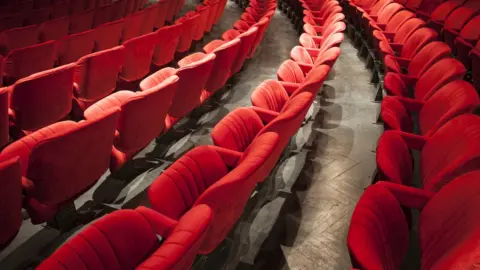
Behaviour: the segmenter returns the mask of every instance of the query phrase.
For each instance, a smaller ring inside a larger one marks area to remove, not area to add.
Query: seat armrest
[[[302,70],[305,76],[308,74],[313,67],[313,65],[309,64],[307,64],[296,62],[297,64]]]
[[[389,32],[383,32],[385,31],[382,32],[385,37],[390,40],[392,40],[395,35],[395,33]]]
[[[280,83],[288,94],[290,96],[292,94],[299,88],[300,84],[298,83],[287,82],[283,81],[279,81]]]
[[[410,59],[399,57],[393,56],[401,68],[407,69],[411,61]]]
[[[194,53],[187,56],[178,61],[178,65],[179,67],[183,67],[201,60],[206,57],[206,54],[202,52],[196,52],[198,53]]]
[[[311,36],[315,43],[318,45],[322,44],[323,40],[323,37],[319,36]]]
[[[395,98],[397,98],[407,111],[412,112],[419,112],[423,107],[425,102],[405,97],[401,97],[399,96]]]
[[[242,153],[237,151],[217,146],[213,145],[209,145],[209,147],[216,151],[221,157],[222,159],[229,168],[234,168],[238,163],[242,155]]]
[[[320,50],[318,49],[309,48],[305,48],[309,54],[312,59],[318,57],[318,56],[320,52]]]
[[[252,106],[248,108],[250,108],[256,112],[257,113],[264,124],[268,124],[270,122],[278,116],[279,116],[279,113],[274,111],[268,110],[263,108]]]
[[[383,24],[377,23],[376,26],[381,29],[383,30],[381,31],[384,31],[386,27],[386,24]]]
[[[214,40],[212,41],[203,47],[204,52],[206,53],[210,53],[212,52],[219,47],[226,43],[224,40]]]
[[[397,43],[390,43],[391,48],[394,50],[397,55],[400,55],[403,47],[403,44]]]
[[[136,95],[134,92],[127,90],[121,90],[123,91],[116,92],[100,100],[93,104],[84,111],[84,118],[87,120],[92,120],[98,118],[98,115],[114,107],[118,107],[121,108],[124,103],[130,98]]]
[[[400,135],[406,144],[407,144],[408,148],[416,150],[421,151],[427,140],[428,139],[424,136],[417,135],[400,131],[394,131],[396,132]]]
[[[422,210],[428,202],[435,194],[435,193],[412,187],[394,183],[387,181],[379,181],[374,185],[379,185],[385,188],[390,191],[392,195],[394,195],[397,200],[401,205],[406,207],[415,209]]]
[[[164,239],[168,237],[178,223],[177,221],[166,216],[152,209],[142,206],[138,206],[135,210],[147,219],[147,220],[154,230],[156,234],[161,235]]]

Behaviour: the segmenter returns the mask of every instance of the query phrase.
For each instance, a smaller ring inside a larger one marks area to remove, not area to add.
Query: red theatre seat
[[[58,40],[63,37],[68,35],[69,31],[70,24],[70,20],[69,17],[62,17],[60,18],[59,18],[47,21],[41,24],[40,29],[40,41],[43,42],[51,40]]]
[[[445,85],[436,92],[426,101],[417,101],[409,98],[388,96],[383,99],[381,106],[381,117],[387,130],[391,129],[405,131],[403,132],[413,133],[413,125],[411,116],[414,111],[418,113],[419,135],[429,136],[448,121],[461,114],[473,112],[480,102],[478,95],[474,87],[466,81],[460,80],[456,80]]]
[[[472,74],[473,80],[477,89],[480,89],[480,39],[477,43],[475,48],[473,48],[469,54],[472,60]]]
[[[22,27],[25,16],[25,14],[23,13],[15,13],[17,14],[5,15],[0,17],[0,31],[3,31],[14,28]]]
[[[332,47],[320,53],[318,57],[316,57],[314,61],[310,55],[308,49],[300,46],[295,46],[292,50],[290,54],[291,59],[295,61],[294,63],[300,67],[304,75],[308,74],[313,67],[319,66],[324,64],[330,66],[331,69],[340,55],[341,51],[339,47]],[[277,72],[277,78],[278,76],[278,70]]]
[[[469,57],[469,52],[473,49],[475,45],[480,39],[480,27],[478,27],[480,24],[480,14],[471,20],[463,27],[458,35],[455,40],[454,45],[454,51],[458,58],[465,66],[470,71],[472,67],[471,60]]]
[[[78,116],[82,116],[84,110],[94,103],[110,94],[115,90],[118,76],[125,61],[125,50],[123,46],[118,46],[111,49],[101,51],[84,56],[77,61],[75,65],[75,73],[74,82],[76,83],[75,92],[75,98],[80,108],[80,112],[76,112]]]
[[[112,159],[110,167],[110,171],[115,171],[158,136],[165,130],[165,120],[172,100],[178,85],[178,77],[174,75],[155,86],[142,92],[120,91],[112,94],[99,101],[90,107],[85,112],[85,118],[88,119],[103,111],[113,107],[120,107],[122,111],[117,127],[117,131],[115,134],[114,146],[112,152]]]
[[[182,24],[175,24],[170,26],[165,26],[156,31],[158,38],[158,42],[155,48],[152,61],[152,64],[157,67],[161,67],[169,63],[174,60],[176,49],[179,42],[180,37],[182,30]]]
[[[156,3],[152,5],[151,5],[147,8],[146,8],[141,12],[145,12],[144,18],[140,31],[140,35],[144,35],[153,32],[154,26],[156,22],[159,7],[161,6]]]
[[[61,120],[69,114],[71,110],[73,95],[74,64],[71,64],[33,74],[16,82],[11,88],[10,105],[10,114],[11,120],[17,129],[28,131],[33,131],[54,123]]]
[[[149,14],[144,10],[137,12],[125,17],[124,21],[123,42],[125,42],[133,38],[140,36],[140,35],[142,28],[143,22]]]
[[[94,17],[95,11],[94,9],[90,9],[81,12],[72,14],[70,17],[70,34],[74,34],[84,32],[89,30],[92,28]],[[70,1],[73,2],[79,2],[77,1]]]
[[[456,177],[467,172],[478,169],[479,164],[480,146],[479,141],[480,131],[480,117],[473,114],[464,114],[456,117],[446,123],[441,127],[432,135],[428,137],[415,135],[398,131],[387,131],[383,133],[379,140],[377,148],[377,165],[379,173],[379,179],[386,180],[401,184],[410,185],[412,181],[412,162],[410,154],[410,149],[420,150],[420,172],[423,189],[430,191],[437,192],[450,182]]]
[[[172,75],[177,75],[179,79],[178,87],[169,110],[165,128],[168,130],[179,120],[184,117],[199,105],[201,104],[204,87],[211,73],[215,59],[215,54],[208,54],[207,56],[198,61],[197,61],[183,65],[178,69],[170,68],[164,68],[149,76],[140,83],[140,87],[142,91],[154,87]]]
[[[92,223],[62,246],[52,255],[39,265],[38,270],[61,270],[88,269],[105,269],[105,264],[116,269],[132,269],[145,270],[149,269],[170,270],[186,270],[190,268],[213,218],[212,210],[207,205],[198,205],[187,212],[180,220],[176,221],[145,207],[139,207],[134,210],[121,210],[108,214]]]
[[[33,224],[39,224],[52,218],[63,205],[70,203],[94,184],[105,172],[108,168],[116,124],[119,116],[119,109],[115,108],[102,115],[97,115],[96,119],[82,121],[78,123],[70,121],[59,122],[39,130],[11,144],[1,152],[0,156],[7,158],[16,156],[20,157],[23,178],[22,183],[24,194],[23,206],[28,212]]]
[[[114,47],[119,45],[121,40],[124,26],[124,19],[119,20],[108,23],[98,26],[95,30],[95,51],[107,50]]]
[[[0,194],[2,199],[0,202],[0,218],[2,221],[0,224],[0,250],[7,246],[14,238],[17,234],[23,221],[21,210],[22,212],[22,177],[20,164],[18,156],[8,159],[3,159],[0,163],[0,178],[2,188],[0,190]]]
[[[82,57],[89,54],[93,52],[95,40],[95,30],[89,30],[87,31],[67,36],[63,38],[58,41],[58,64],[63,65],[75,62]]]
[[[0,33],[0,50],[3,55],[5,55],[11,50],[25,47],[33,45],[38,43],[39,41],[40,28],[39,25],[33,25],[29,26],[7,30]]]
[[[53,68],[57,53],[56,49],[57,45],[55,41],[47,41],[47,42],[18,49],[12,50],[5,58],[4,77],[5,85],[10,85],[20,79],[31,75],[35,73],[47,70]]]
[[[430,96],[446,83],[463,78],[466,72],[465,68],[459,61],[452,58],[444,58],[433,65],[429,68],[418,78],[414,78],[391,72],[387,73],[384,78],[384,88],[389,95],[404,96],[409,96],[408,92],[410,88],[414,89],[413,96],[415,100],[421,101],[425,101],[430,98]]]
[[[123,44],[125,48],[126,56],[125,64],[120,75],[120,79],[126,82],[133,82],[141,79],[147,75],[150,71],[150,67],[155,47],[158,42],[158,36],[156,32],[154,32],[149,34],[130,39]]]
[[[190,16],[186,16],[181,18],[176,21],[176,24],[180,24],[182,25],[182,29],[178,46],[177,45],[176,51],[182,53],[186,52],[190,49],[192,42],[192,40],[196,25],[198,23],[199,15],[196,13]]]
[[[233,62],[231,69],[231,71],[232,75],[238,73],[241,69],[247,57],[250,53],[252,49],[253,43],[258,32],[258,28],[256,27],[251,27],[249,30],[236,36],[237,39],[238,37],[241,41],[240,47],[238,51],[237,55]]]
[[[411,219],[409,211],[403,211],[402,207],[420,210],[418,230],[422,269],[469,269],[478,264],[478,242],[480,238],[480,220],[475,210],[480,200],[478,194],[480,190],[479,181],[480,173],[477,171],[460,176],[436,194],[416,189],[412,187],[403,187],[393,183],[381,182],[369,187],[361,197],[353,213],[348,235],[347,242],[353,267],[357,269],[400,269],[409,246],[409,229],[407,220]]]
[[[167,16],[171,0],[159,0],[158,3],[159,7],[157,12],[155,21],[154,26],[157,30],[158,29],[162,28],[167,20]]]
[[[207,254],[214,250],[224,239],[242,214],[245,206],[251,195],[257,183],[266,177],[263,167],[266,161],[278,142],[278,135],[271,131],[255,139],[247,150],[243,153],[206,145],[197,147],[185,154],[168,168],[153,182],[148,191],[148,196],[153,209],[177,221],[190,209],[198,205],[205,204],[210,207],[214,213],[212,223],[199,250],[200,254]]]

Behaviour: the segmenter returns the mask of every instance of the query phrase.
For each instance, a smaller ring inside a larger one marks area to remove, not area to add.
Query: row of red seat
[[[2,127],[7,131],[10,116],[10,132],[5,132],[1,139],[4,146],[8,141],[8,133],[15,139],[63,119],[72,112],[75,119],[82,118],[84,111],[92,104],[116,90],[117,78],[122,82],[135,82],[145,77],[150,71],[151,65],[158,67],[164,66],[173,60],[176,52],[186,52],[191,46],[193,40],[200,40],[203,36],[204,32],[208,32],[221,15],[221,8],[226,1],[216,1],[211,4],[203,5],[195,12],[188,12],[185,17],[179,19],[175,25],[162,27],[158,31],[127,40],[120,46],[86,55],[74,63],[28,76],[20,80],[2,92],[5,100],[10,99],[10,103],[4,102],[5,109],[9,106],[10,112],[3,115]],[[27,74],[36,69],[52,66],[51,50],[50,55],[43,51],[43,55],[39,55],[38,62],[22,61],[27,65],[7,65],[6,70],[13,70]],[[68,54],[72,60],[84,53],[91,52],[92,42],[80,42],[71,42],[72,51]],[[103,44],[113,45],[118,43],[118,36],[112,34],[107,25],[104,26],[107,31],[102,31]],[[239,70],[244,60],[240,60],[235,63],[235,72]],[[54,50],[55,43],[49,42],[49,49]],[[158,7],[152,6],[144,10],[148,13],[150,9]],[[261,38],[255,38],[257,46]],[[51,61],[39,61],[43,58]],[[54,91],[55,95],[47,94]],[[43,101],[38,105],[38,99]],[[216,84],[223,83],[217,80]],[[266,25],[264,20],[261,25]],[[214,50],[210,45],[209,50]],[[148,29],[153,28],[151,24]],[[213,89],[214,85],[208,88]]]
[[[135,12],[139,10],[146,4],[146,0],[90,0],[84,1],[70,0],[60,1],[44,6],[51,1],[39,0],[41,1],[16,1],[12,5],[0,6],[0,31],[36,24],[47,23],[55,19],[65,17],[72,16],[72,20],[82,15],[78,14],[89,10],[95,13],[96,20],[104,20],[108,17],[112,17],[112,20],[118,19]],[[36,3],[43,7],[35,7]]]
[[[216,91],[221,80],[224,84],[230,76],[239,71],[246,58],[252,57],[263,36],[275,9],[275,2],[252,4],[251,12],[259,18],[249,29],[230,41],[217,47],[221,41],[215,41],[205,46],[206,56],[188,56],[178,62],[179,69],[166,68],[158,71],[142,81],[140,85],[141,92],[120,91],[110,95],[90,106],[84,113],[85,120],[78,122],[62,121],[46,127],[28,135],[4,149],[0,155],[3,162],[6,177],[4,190],[9,197],[2,206],[0,213],[12,220],[7,228],[2,228],[1,243],[8,242],[15,234],[21,221],[18,200],[22,198],[13,193],[20,184],[24,193],[23,206],[30,215],[32,223],[37,224],[49,219],[57,213],[62,206],[71,202],[95,183],[108,167],[115,171],[157,136],[166,132],[179,118],[184,116]],[[164,262],[154,259],[154,264],[167,265],[160,269],[185,269],[194,257],[169,256]],[[211,217],[207,208],[192,215],[196,222],[203,223],[197,215],[205,215],[207,222]],[[44,269],[57,269],[58,265],[54,258],[44,263]],[[196,8],[200,10],[207,6],[218,6],[218,1],[207,2]],[[176,229],[166,229],[158,232],[165,236],[169,235]],[[143,233],[142,229],[137,228],[129,229],[129,233]],[[170,252],[166,241],[159,250]],[[69,73],[72,67],[59,67],[65,73]],[[195,223],[198,233],[203,233],[204,229]],[[122,49],[118,47],[112,50],[120,54]],[[169,220],[161,217],[146,220]],[[184,218],[188,220],[186,227],[190,226],[191,218]],[[150,245],[146,252],[154,252]],[[164,224],[172,227],[177,222]],[[176,268],[168,263],[178,263]],[[147,241],[137,243],[147,245]],[[59,254],[66,252],[60,248]],[[70,75],[61,77],[70,79]],[[143,255],[138,259],[146,259]],[[89,67],[83,67],[89,72]],[[195,241],[189,238],[185,241]],[[142,261],[136,261],[136,266]],[[172,241],[177,242],[173,236]]]
[[[301,126],[305,116],[331,67],[320,60],[326,52],[336,49],[339,54],[339,49],[333,45],[329,48],[325,45],[319,48],[319,57],[301,82],[288,84],[284,89],[285,82],[277,82],[277,89],[263,86],[275,82],[270,80],[263,83],[251,94],[253,106],[237,108],[221,120],[214,128],[211,135],[215,145],[199,146],[188,152],[163,172],[148,189],[148,196],[152,209],[138,208],[134,211],[128,210],[117,211],[103,218],[81,232],[81,236],[74,238],[52,255],[42,266],[49,267],[59,264],[69,266],[77,261],[73,254],[81,254],[82,261],[89,261],[96,257],[103,261],[104,253],[86,254],[86,250],[96,250],[100,243],[96,241],[93,247],[87,248],[81,243],[86,235],[92,234],[98,229],[107,231],[106,239],[115,238],[110,240],[112,248],[117,249],[119,244],[126,241],[121,232],[114,236],[110,224],[122,222],[117,216],[131,217],[135,213],[139,219],[128,223],[135,223],[134,235],[140,231],[147,212],[149,216],[158,216],[172,224],[180,224],[195,213],[200,224],[209,223],[208,227],[201,226],[205,231],[187,235],[176,244],[184,249],[172,250],[165,258],[178,260],[183,256],[182,266],[174,269],[188,269],[195,253],[207,254],[214,250],[224,239],[242,214],[245,206],[256,186],[266,179],[290,139]],[[232,43],[253,28],[257,28],[263,19],[256,23],[250,19],[258,14],[258,2],[250,1],[250,7],[234,25],[236,29],[232,29],[224,33],[224,41],[216,40],[207,45],[204,49],[221,44],[217,49]],[[143,251],[142,255],[149,258],[144,262],[150,267],[159,265],[158,258],[155,263],[152,259],[158,257],[157,252],[165,253],[169,243],[175,236],[171,234],[153,255],[147,248],[147,244],[143,243],[122,249],[121,253],[125,258],[122,264],[133,269],[139,260],[131,254],[133,248]],[[193,60],[208,61],[208,55],[195,54],[188,58],[181,60],[187,62]],[[271,2],[267,5],[274,9],[275,5]],[[225,40],[236,35],[238,36],[230,41]],[[172,269],[168,266],[155,269]],[[120,232],[129,228],[122,226]],[[328,63],[333,65],[335,58]],[[279,101],[276,105],[272,100]],[[250,29],[244,29],[248,24]]]
[[[421,257],[421,269],[438,269],[467,268],[480,262],[473,255],[478,253],[476,245],[480,238],[480,220],[474,211],[480,188],[475,182],[480,166],[480,146],[478,138],[480,131],[480,116],[471,113],[480,105],[480,98],[471,84],[463,80],[466,70],[462,63],[451,57],[451,48],[445,43],[438,41],[438,33],[401,4],[386,0],[360,1],[350,0],[344,2],[350,23],[376,55],[377,60],[383,64],[386,73],[383,84],[388,96],[383,99],[380,114],[386,130],[379,138],[376,157],[379,182],[368,188],[361,198],[353,214],[348,237],[348,245],[353,266],[359,269],[399,269],[409,247],[409,235],[411,216],[410,207],[421,211],[418,231],[420,239]],[[420,171],[421,188],[413,188],[414,169]],[[411,150],[420,151],[419,163],[412,162]],[[414,128],[416,123],[418,127],[418,133]]]
[[[7,55],[2,59],[4,84],[9,85],[17,80],[28,76],[34,73],[49,69],[55,66],[69,64],[90,53],[112,48],[133,38],[150,33],[156,28],[162,28],[167,20],[171,20],[177,13],[166,14],[172,9],[178,10],[182,1],[171,1],[161,1],[144,9],[116,21],[104,23],[90,31],[94,18],[94,10],[90,10],[77,14],[75,18],[71,17],[64,17],[43,24],[11,29],[0,33],[0,51]],[[31,58],[37,59],[32,63]],[[192,27],[182,27],[188,29]]]

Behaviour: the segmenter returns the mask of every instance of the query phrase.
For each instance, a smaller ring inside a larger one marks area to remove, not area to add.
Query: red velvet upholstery
[[[93,24],[93,22],[95,11],[94,9],[90,9],[81,12],[72,14],[70,17],[70,34],[74,34],[84,32],[90,30]],[[77,2],[75,1],[70,1],[73,2]]]
[[[92,26],[92,29],[97,27],[103,24],[110,22],[112,17],[113,17],[113,13],[115,6],[111,4],[107,4],[109,5],[100,6],[95,9],[94,18]]]
[[[16,235],[22,223],[22,216],[21,212],[22,206],[22,190],[21,186],[22,180],[20,164],[18,156],[7,160],[3,159],[0,163],[0,178],[2,188],[0,190],[2,200],[0,202],[0,220],[3,220],[0,224],[0,250],[10,243]]]
[[[300,46],[296,46],[291,50],[290,56],[295,62],[295,64],[299,66],[304,74],[308,74],[312,68],[322,65],[328,65],[331,69],[340,55],[341,51],[339,47],[331,47],[324,51],[319,51],[319,55],[316,57],[314,62],[308,50]]]
[[[140,34],[142,29],[143,21],[147,19],[148,14],[145,9],[141,11],[137,12],[130,15],[124,18],[124,26],[123,37],[122,39],[124,43],[129,40],[136,37],[140,36],[142,34]]]
[[[43,42],[51,40],[58,40],[63,37],[68,35],[69,31],[70,24],[70,20],[69,17],[63,17],[47,21],[41,24],[40,27],[40,42]]]
[[[268,132],[254,140],[249,148],[243,153],[231,151],[213,146],[199,146],[188,152],[169,167],[153,182],[148,191],[149,199],[153,209],[173,219],[178,219],[191,208],[201,204],[207,204],[213,211],[213,220],[200,249],[201,254],[210,253],[221,243],[240,217],[248,200],[256,185],[262,178],[266,176],[265,163],[269,156],[278,145],[278,133]]]
[[[431,135],[444,124],[458,115],[471,112],[479,105],[480,101],[474,87],[462,80],[456,80],[445,85],[436,92],[425,102],[420,102],[407,98],[389,97],[385,97],[382,102],[381,116],[388,129],[394,129],[412,133],[413,127],[412,128],[411,112],[418,112],[419,134],[427,136]]]
[[[171,0],[160,0],[162,1],[158,1],[159,8],[158,8],[155,20],[154,27],[157,29],[159,29],[163,27],[164,26],[167,19],[168,9],[169,11],[169,6],[171,2]]]
[[[32,25],[29,26],[11,29],[4,31],[0,33],[0,49],[2,54],[5,55],[11,50],[25,47],[33,45],[39,42],[40,25]]]
[[[449,15],[457,8],[462,5],[466,1],[464,0],[449,0],[444,2],[439,5],[429,14],[425,14],[422,12],[418,12],[422,15],[429,18],[430,20],[438,22],[443,23],[448,16]]]
[[[260,21],[253,25],[255,28],[256,26],[258,30],[256,35],[255,36],[252,46],[252,48],[247,58],[252,58],[257,48],[261,42],[263,38],[265,32],[267,28],[268,22],[269,24],[269,19],[267,18],[262,18]]]
[[[292,60],[285,60],[280,66],[277,71],[277,77],[279,81],[283,81],[295,83],[302,83],[305,78],[305,76],[301,68]]]
[[[158,13],[159,6],[156,2],[148,7],[141,11],[146,13],[144,17],[140,31],[140,35],[144,35],[153,32],[154,26],[156,22],[156,17]]]
[[[58,64],[63,65],[71,63],[76,61],[82,57],[92,52],[94,47],[95,37],[95,30],[89,30],[87,31],[71,35],[64,37],[58,41]]]
[[[405,216],[399,203],[393,194],[387,189],[380,185],[376,184],[367,188],[358,202],[353,213],[348,234],[347,243],[353,267],[357,269],[381,270],[382,269],[399,269],[406,254],[409,246],[409,230]]]
[[[76,61],[74,82],[76,83],[75,99],[76,99],[82,111],[89,107],[92,104],[111,93],[115,90],[119,72],[120,72],[125,61],[125,50],[123,46],[118,46],[111,49],[105,50],[87,55]]]
[[[258,32],[258,28],[256,27],[250,27],[248,30],[243,33],[242,33],[235,37],[241,39],[241,44],[236,57],[231,67],[231,73],[232,75],[238,73],[241,69],[245,61],[250,54],[253,49],[253,43]],[[233,40],[233,38],[231,39],[225,39],[226,41]]]
[[[47,42],[10,51],[8,55],[5,57],[4,78],[7,85],[13,83],[19,79],[24,78],[38,72],[44,71],[53,68],[56,57],[56,45],[55,41],[49,41]],[[35,62],[31,60],[35,58]]]
[[[118,169],[155,138],[165,131],[165,122],[160,119],[165,119],[172,100],[178,85],[178,77],[174,75],[168,78],[161,83],[151,88],[141,92],[121,91],[112,94],[94,104],[85,111],[85,118],[89,119],[102,111],[107,110],[113,107],[121,107],[121,115],[117,127],[112,154],[112,159],[110,167],[112,172]]]
[[[0,31],[4,31],[10,29],[19,27],[23,26],[23,23],[25,15],[22,13],[15,13],[17,14],[13,14],[2,16],[0,18]]]
[[[464,6],[462,6],[454,10],[447,18],[443,26],[443,36],[446,43],[453,49],[455,46],[455,40],[458,35],[460,31],[470,19],[472,19],[474,15],[480,11],[480,5],[476,4],[468,6],[467,4]],[[468,4],[472,1],[467,1]]]
[[[120,79],[124,81],[129,82],[135,81],[141,79],[147,75],[150,70],[150,66],[152,59],[155,47],[158,42],[158,36],[156,32],[154,32],[149,34],[130,39],[122,44],[125,48],[126,57],[125,64],[120,75]]]
[[[69,114],[71,109],[73,94],[73,88],[74,64],[63,66],[34,74],[18,81],[11,87],[10,108],[11,120],[17,128],[22,130],[33,131],[54,123],[60,120]]]
[[[432,94],[445,84],[454,80],[462,79],[466,71],[464,66],[458,61],[452,58],[444,58],[433,65],[429,68],[417,79],[412,80],[402,76],[399,74],[390,72],[385,75],[384,80],[384,87],[387,93],[398,96],[408,96],[408,88],[410,87],[414,88],[414,98],[419,101],[425,101],[429,99]]]
[[[466,24],[461,30],[458,37],[456,37],[454,44],[455,46],[453,50],[455,51],[458,58],[465,66],[467,69],[471,70],[472,67],[471,60],[469,57],[469,52],[473,49],[475,45],[480,39],[480,27],[477,26],[480,25],[480,15],[477,15]]]
[[[182,29],[178,45],[176,49],[177,52],[181,52],[182,53],[187,51],[190,49],[195,28],[199,18],[200,18],[198,14],[196,14],[191,16],[179,18],[176,22],[177,24],[180,23],[182,24]]]
[[[70,121],[59,122],[32,133],[10,145],[1,152],[0,157],[5,158],[19,156],[22,168],[24,196],[23,205],[30,215],[32,223],[38,224],[48,220],[54,215],[63,204],[71,202],[95,183],[104,173],[108,167],[115,129],[119,114],[119,108],[108,111],[94,119],[77,123]]]
[[[472,114],[463,114],[447,122],[429,137],[416,136],[396,131],[387,131],[380,138],[377,150],[377,165],[382,175],[383,179],[405,184],[409,184],[411,180],[411,160],[408,159],[409,153],[409,148],[420,150],[420,165],[421,179],[424,189],[428,191],[437,191],[460,175],[473,170],[477,169],[479,165],[478,140],[480,125],[480,117]]]
[[[119,45],[121,40],[124,27],[124,19],[119,20],[100,25],[95,30],[95,51],[107,50]]]
[[[214,54],[208,54],[207,56],[196,62],[183,66],[178,69],[168,68],[164,68],[149,76],[140,83],[140,87],[143,91],[157,85],[167,78],[173,75],[176,75],[180,78],[178,87],[169,110],[169,116],[173,117],[172,121],[175,122],[179,119],[185,116],[200,104],[201,95],[205,85],[209,77],[214,64],[215,56]]]
[[[206,33],[207,25],[209,20],[210,10],[213,7],[210,5],[205,6],[203,5],[198,5],[196,9],[196,10],[199,15],[198,23],[195,28],[195,31],[193,35],[193,40],[198,41],[199,41],[203,38],[205,31]]]
[[[409,59],[408,58],[396,57],[392,55],[387,55],[384,60],[384,64],[385,66],[384,71],[389,72],[402,73],[402,68],[406,69],[406,75],[407,75],[413,78],[417,78],[421,76],[429,68],[437,62],[443,59],[451,56],[451,49],[444,43],[439,41],[435,41],[429,43],[420,50],[413,58]],[[428,29],[427,27],[422,29]]]
[[[234,40],[227,42],[211,51],[216,55],[211,75],[205,85],[205,90],[212,93],[218,90],[225,85],[228,80],[232,74],[231,69],[233,62],[236,58],[238,52],[240,48],[240,39],[234,39]]]
[[[139,207],[134,210],[120,210],[106,215],[88,226],[61,247],[36,269],[40,270],[100,269],[145,269],[183,270],[190,269],[196,254],[213,217],[212,209],[205,205],[199,205],[187,212],[178,222],[152,210],[144,207]],[[158,236],[165,240],[161,243]]]
[[[129,1],[132,1],[130,0],[118,0],[112,3],[114,11],[112,13],[111,21],[116,21],[122,19],[126,16],[126,9]]]
[[[158,36],[158,43],[155,48],[153,57],[152,62],[157,67],[163,66],[171,62],[174,58],[177,45],[178,45],[182,29],[182,24],[176,24],[169,26],[165,26],[160,29],[156,32]]]

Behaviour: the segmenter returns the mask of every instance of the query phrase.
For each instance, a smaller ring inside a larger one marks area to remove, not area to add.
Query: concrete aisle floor
[[[368,83],[370,74],[356,54],[356,50],[347,39],[341,46],[342,53],[323,88],[323,93],[312,107],[312,116],[293,139],[289,152],[272,175],[280,190],[275,198],[267,202],[259,200],[254,203],[225,242],[212,255],[198,259],[194,268],[214,270],[219,269],[348,269],[349,263],[346,242],[349,221],[356,202],[369,182],[375,166],[375,144],[383,128],[374,124],[379,104],[372,103],[375,88]],[[113,209],[134,208],[139,205],[148,205],[145,190],[164,169],[185,152],[199,144],[211,144],[210,133],[213,126],[230,111],[241,106],[250,106],[250,93],[264,80],[276,78],[275,72],[281,63],[289,58],[290,51],[298,42],[298,36],[287,18],[277,11],[254,57],[245,64],[243,71],[233,77],[224,95],[211,101],[160,139],[155,140],[119,172],[112,175],[108,171],[97,184],[74,202],[82,211],[98,213],[97,218],[105,213],[105,205]],[[34,226],[27,220],[12,245],[0,253],[0,269],[26,269],[29,264],[47,256],[64,241],[80,230],[85,224],[80,224],[71,231],[61,233],[43,225]],[[202,46],[211,40],[219,38],[240,17],[242,10],[230,0],[220,21],[196,48],[199,52]],[[184,13],[197,3],[188,0]]]

